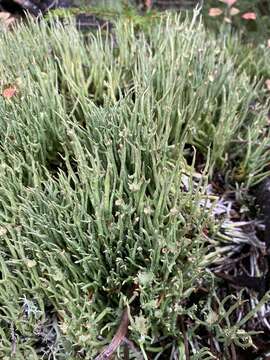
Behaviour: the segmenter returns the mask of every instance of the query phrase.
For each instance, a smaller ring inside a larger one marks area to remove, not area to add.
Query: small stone
[[[0,236],[2,236],[6,234],[7,233],[7,229],[3,227],[0,227]]]
[[[26,260],[26,264],[28,268],[32,268],[36,266],[37,264],[38,263],[34,260],[28,259]]]

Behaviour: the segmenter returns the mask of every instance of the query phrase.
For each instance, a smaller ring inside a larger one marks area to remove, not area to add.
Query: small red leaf
[[[246,20],[256,20],[256,13],[252,12],[246,12],[248,13],[244,13],[241,17]]]
[[[6,88],[3,90],[2,96],[6,99],[9,99],[16,95],[17,90],[15,86],[11,86]]]
[[[238,1],[236,0],[221,0],[222,2],[226,4],[230,7],[231,6]]]

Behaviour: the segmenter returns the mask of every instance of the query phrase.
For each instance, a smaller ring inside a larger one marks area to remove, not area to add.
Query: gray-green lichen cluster
[[[114,335],[124,306],[130,307],[130,324],[129,337],[143,355],[156,354],[168,358],[173,353],[184,359],[184,340],[178,320],[183,316],[190,324],[186,335],[191,346],[193,359],[211,358],[210,348],[196,331],[199,326],[212,333],[218,345],[226,350],[231,343],[249,346],[252,340],[244,327],[248,318],[230,325],[229,316],[241,302],[233,308],[225,308],[226,299],[218,299],[215,290],[215,280],[210,271],[209,238],[215,239],[221,225],[211,210],[217,197],[207,196],[207,187],[214,172],[221,169],[241,186],[251,186],[264,177],[269,155],[268,131],[263,87],[256,66],[267,64],[268,49],[260,49],[260,60],[256,63],[254,50],[248,50],[249,64],[235,39],[224,36],[216,38],[207,33],[197,17],[190,21],[171,15],[164,15],[143,31],[128,17],[122,16],[116,21],[113,35],[81,35],[71,23],[64,25],[54,20],[20,26],[13,32],[0,32],[0,90],[16,86],[16,94],[11,98],[0,97],[0,357],[22,359],[92,359]],[[202,285],[209,289],[197,305],[190,300]],[[256,110],[250,110],[250,105],[256,99]],[[202,157],[201,164],[197,164],[196,153]],[[205,207],[207,199],[213,205]]]

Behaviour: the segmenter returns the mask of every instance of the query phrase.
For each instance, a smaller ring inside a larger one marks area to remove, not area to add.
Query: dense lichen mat
[[[256,330],[268,330],[269,292],[233,288],[220,277],[232,276],[229,271],[232,267],[241,277],[244,266],[252,276],[262,276],[264,271],[259,260],[265,252],[265,245],[258,235],[255,207],[245,205],[251,188],[268,175],[269,143],[267,110],[267,94],[262,80],[269,75],[269,48],[244,48],[238,39],[226,34],[215,37],[206,32],[197,15],[191,20],[179,15],[164,14],[146,22],[139,17],[118,16],[110,33],[83,34],[77,31],[71,20],[59,23],[54,16],[19,26],[11,32],[0,32],[0,87],[0,308],[0,358],[33,359],[92,359],[110,343],[119,326],[123,312],[127,312],[129,327],[117,350],[119,359],[125,359],[128,351],[131,358],[158,359],[182,359],[188,355],[192,359],[209,359],[219,356],[229,359],[257,343]],[[243,254],[253,262],[241,264]]]

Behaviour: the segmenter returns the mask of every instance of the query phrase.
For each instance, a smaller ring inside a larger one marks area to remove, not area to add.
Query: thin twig
[[[127,333],[128,330],[129,320],[127,307],[123,312],[121,321],[117,331],[110,344],[97,356],[95,360],[106,360],[110,359],[114,352],[116,351],[123,341]]]
[[[125,337],[123,340],[123,342],[127,344],[130,349],[131,349],[137,360],[142,360],[144,359],[142,354],[141,353],[135,346],[133,342]]]
[[[11,354],[14,355],[16,354],[17,341],[14,329],[14,325],[15,324],[11,323],[11,329],[10,327],[11,332],[12,348]]]
[[[189,348],[188,341],[186,334],[186,332],[183,319],[184,318],[180,317],[180,325],[181,331],[183,335],[185,351],[185,354],[186,360],[190,360]]]
[[[126,342],[124,345],[124,360],[129,360],[129,348]]]
[[[232,360],[237,360],[237,357],[235,347],[233,343],[231,345],[231,350]]]

